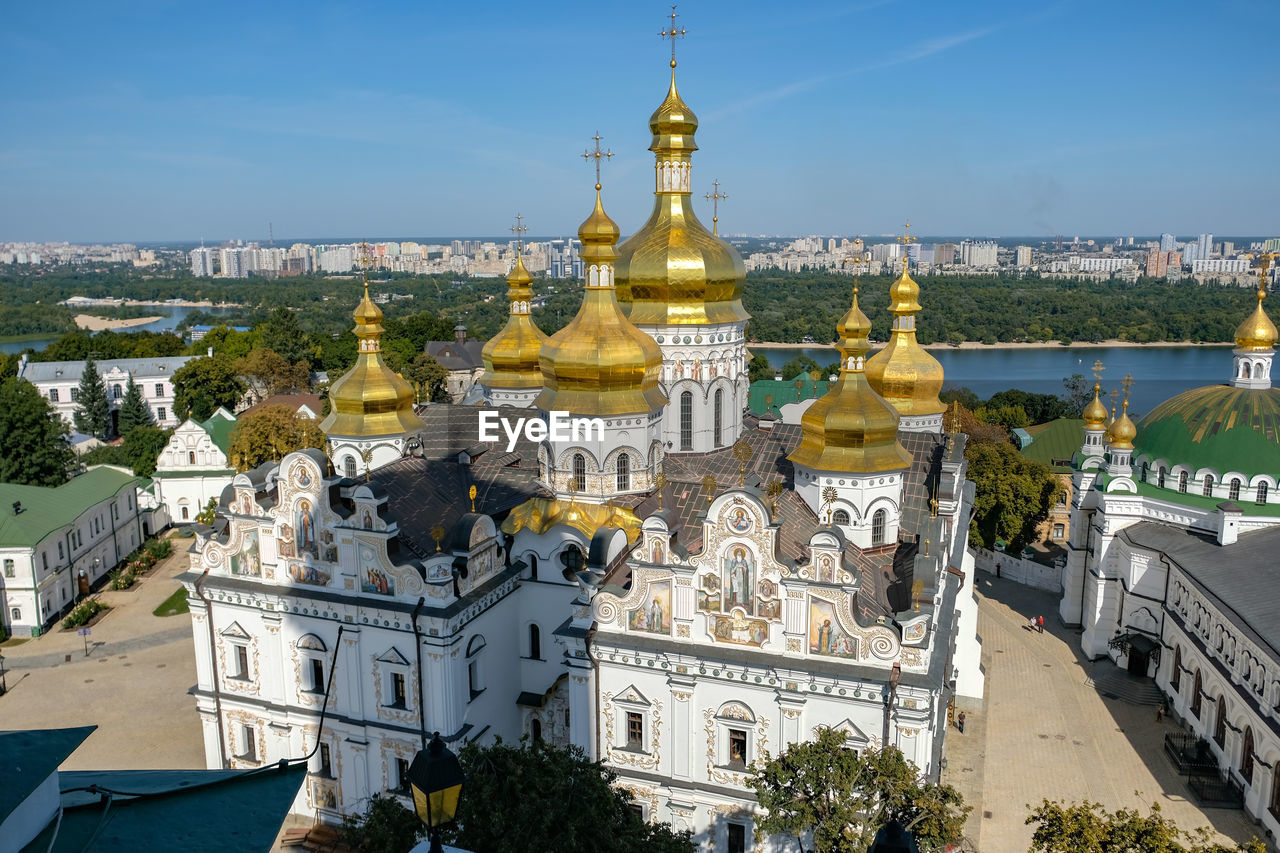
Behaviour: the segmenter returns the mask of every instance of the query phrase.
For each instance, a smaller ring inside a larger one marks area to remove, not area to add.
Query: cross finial
[[[368,268],[372,265],[372,261],[369,244],[365,241],[362,241],[359,246],[360,250],[358,261],[362,271],[363,283],[367,291],[368,284],[367,275]]]
[[[869,263],[862,250],[863,242],[860,238],[855,238],[853,244],[855,251],[854,256],[843,258],[841,262],[842,268],[845,263],[854,265],[854,278],[853,293],[856,297],[859,291],[859,276],[861,271],[861,267]]]
[[[1265,299],[1268,281],[1268,271],[1273,259],[1277,257],[1277,253],[1264,253],[1259,256],[1260,264],[1258,268],[1258,286],[1257,297],[1259,301]]]
[[[676,21],[678,16],[676,13],[676,6],[672,4],[670,18],[670,26],[659,33],[660,37],[671,41],[671,57],[670,64],[673,69],[676,67],[676,40],[685,36],[686,30],[681,27],[677,28]]]
[[[903,235],[897,238],[897,242],[903,246],[903,272],[906,273],[909,265],[909,244],[919,241],[908,232],[911,226],[909,221],[904,223],[904,231]]]
[[[1099,359],[1094,362],[1091,369],[1094,377],[1096,381],[1100,382],[1102,375],[1106,368],[1102,361]]]
[[[713,182],[713,192],[705,195],[705,198],[713,201],[713,234],[718,236],[718,201],[727,198],[727,194],[719,192],[719,184],[718,179]]]
[[[1127,406],[1130,394],[1131,385],[1135,384],[1131,374],[1126,374],[1124,380],[1120,383],[1124,390],[1124,405]]]
[[[523,247],[523,234],[528,231],[528,227],[522,224],[522,217],[518,212],[515,216],[515,224],[509,229],[516,235],[517,253],[521,251]]]
[[[596,190],[599,191],[602,187],[600,179],[600,175],[601,161],[610,159],[614,156],[610,150],[602,151],[600,144],[602,137],[598,133],[593,137],[594,143],[594,149],[589,149],[583,152],[582,157],[589,163],[594,159],[594,164],[596,179]]]

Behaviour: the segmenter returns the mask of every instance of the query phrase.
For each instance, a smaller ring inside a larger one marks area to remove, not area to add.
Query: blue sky
[[[54,2],[8,4],[0,46],[0,240],[130,241],[264,239],[270,221],[278,238],[504,235],[517,211],[535,236],[567,233],[589,212],[593,177],[579,155],[597,129],[616,156],[605,168],[606,207],[627,234],[642,224],[652,204],[648,117],[666,93],[669,47],[658,36],[670,8],[659,3],[334,3]],[[1052,0],[1045,2],[890,0],[786,4],[741,1],[681,3],[678,83],[701,123],[693,179],[700,196],[718,177],[729,197],[721,206],[722,232],[888,234],[907,218],[924,235],[1279,234],[1280,67],[1263,34],[1275,19],[1273,0],[1222,0],[1213,4],[1157,0]]]

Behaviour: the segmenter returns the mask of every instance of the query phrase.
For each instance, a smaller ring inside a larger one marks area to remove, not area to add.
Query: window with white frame
[[[59,403],[59,393],[58,389],[54,388],[49,390],[49,394],[48,398],[50,402],[55,403]]]
[[[258,753],[256,739],[257,734],[256,727],[248,724],[243,724],[240,727],[241,750],[237,757],[243,760],[256,762],[258,759]]]
[[[250,635],[237,623],[233,623],[221,632],[226,645],[227,655],[227,677],[231,679],[244,680],[252,680],[253,676],[250,665],[249,647]]]
[[[333,769],[331,751],[329,744],[320,742],[317,754],[318,762],[318,767],[314,774],[326,778],[333,778]]]
[[[475,635],[469,642],[466,650],[469,697],[468,701],[472,701],[484,692],[484,686],[481,653],[485,647],[486,641],[482,635]]]
[[[720,708],[716,715],[718,764],[727,769],[743,772],[752,762],[752,736],[756,719],[751,709],[739,702],[728,702]]]
[[[160,397],[164,396],[164,387],[163,383],[156,383],[154,386],[154,397]]]
[[[408,689],[410,666],[408,659],[393,646],[377,658],[378,672],[374,674],[380,681],[381,704],[386,707],[400,709],[409,709],[408,696]]]
[[[303,676],[302,681],[302,689],[307,692],[316,693],[323,693],[326,688],[326,678],[325,655],[327,648],[324,642],[314,634],[307,634],[299,638],[296,645],[302,661]]]
[[[611,746],[616,749],[639,753],[649,753],[648,745],[652,738],[651,702],[634,687],[629,687],[615,695],[613,705],[616,712],[617,726],[613,733]]]
[[[402,794],[408,794],[410,790],[410,786],[409,773],[410,763],[408,759],[398,757],[394,759],[395,765],[395,772],[393,782],[393,791]]]
[[[9,578],[15,578],[15,561],[12,559],[6,558],[3,562],[4,577]]]

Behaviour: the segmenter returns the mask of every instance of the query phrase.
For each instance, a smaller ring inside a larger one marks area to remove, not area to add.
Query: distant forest
[[[1114,339],[1141,342],[1180,341],[1226,342],[1254,304],[1249,288],[1145,279],[1133,283],[1072,281],[998,275],[922,277],[918,334],[921,342],[1099,341]],[[173,298],[239,304],[230,315],[190,314],[187,323],[258,325],[277,307],[292,308],[302,329],[317,336],[340,336],[351,326],[350,314],[361,294],[360,277],[312,275],[285,278],[212,279],[191,277],[182,272],[167,275],[121,267],[100,272],[54,271],[31,275],[0,275],[0,337],[73,332],[73,312],[57,303],[71,296],[116,297],[162,302]],[[752,317],[747,336],[762,342],[832,341],[836,323],[849,306],[851,277],[822,271],[790,273],[770,269],[747,275],[743,303]],[[507,312],[504,279],[378,273],[370,292],[410,296],[383,304],[387,319],[404,319],[426,310],[448,327],[465,323],[472,338],[486,340],[504,324]],[[540,278],[533,285],[541,303],[534,311],[535,322],[549,334],[571,320],[581,299],[581,282]],[[891,275],[862,278],[860,304],[873,323],[872,339],[887,340],[891,318],[886,309]],[[106,316],[136,316],[146,310],[91,308],[86,312]]]

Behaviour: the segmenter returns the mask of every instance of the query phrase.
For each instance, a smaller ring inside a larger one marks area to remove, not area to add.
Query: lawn
[[[161,617],[187,613],[189,612],[186,589],[180,586],[176,591],[163,602],[153,611],[153,615]]]

